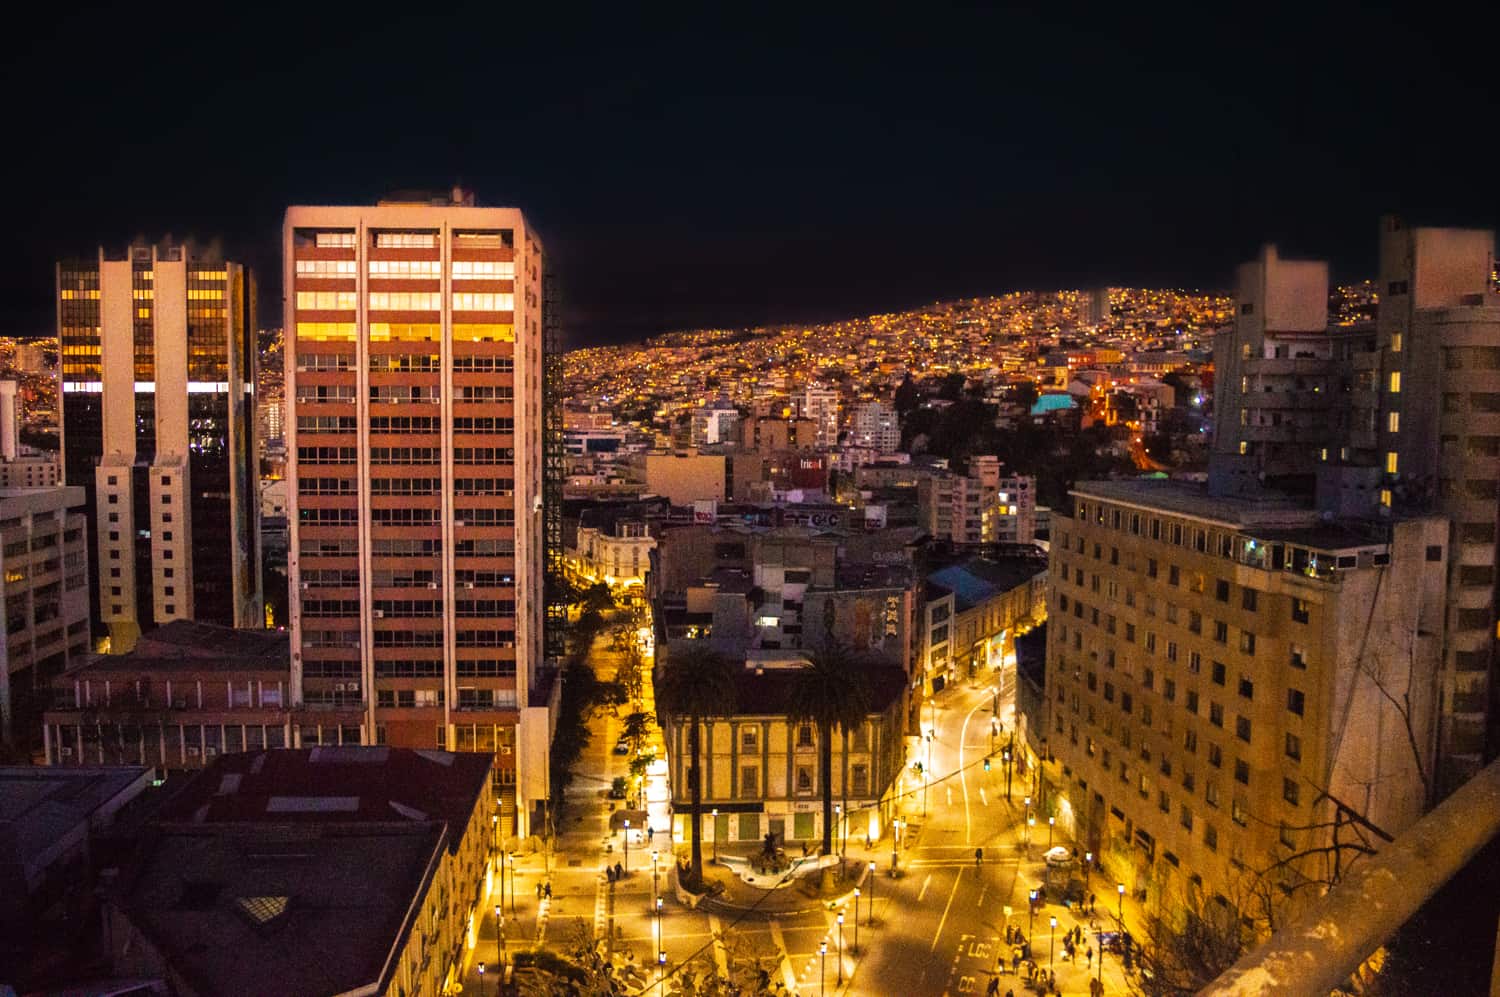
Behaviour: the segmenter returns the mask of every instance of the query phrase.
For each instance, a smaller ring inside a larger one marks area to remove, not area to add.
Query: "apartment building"
[[[1234,326],[1215,337],[1215,412],[1220,425],[1214,441],[1215,491],[1251,492],[1266,485],[1311,495],[1320,462],[1340,445],[1348,429],[1352,355],[1372,348],[1375,331],[1366,326],[1329,326],[1329,275],[1326,261],[1282,260],[1275,246],[1265,246],[1258,259],[1238,267]]]
[[[0,569],[5,580],[0,602],[6,629],[0,636],[0,739],[30,752],[41,745],[41,713],[47,701],[51,679],[89,653],[88,546],[81,488],[56,486],[48,488],[0,488]]]
[[[263,626],[258,519],[255,429],[255,284],[249,271],[210,246],[134,244],[123,251],[99,250],[95,256],[57,264],[57,318],[60,345],[63,473],[66,484],[83,488],[94,537],[91,582],[95,629],[108,636],[113,652],[129,651],[142,630],[182,618],[242,627]]]
[[[541,381],[544,253],[519,209],[475,207],[472,195],[456,189],[451,196],[401,195],[373,206],[289,208],[284,221],[285,351],[292,516],[289,560],[293,703],[329,708],[322,731],[298,730],[298,742],[344,740],[356,728],[363,744],[496,751],[496,776],[507,819],[515,805],[518,833],[528,833],[530,810],[548,796],[549,689],[542,684]]]
[[[1029,544],[1035,537],[1035,480],[1029,476],[1006,475],[998,458],[987,455],[970,458],[966,474],[941,469],[917,481],[919,520],[937,540],[965,546],[1003,542]]]
[[[10,380],[0,381],[0,488],[37,488],[57,486],[61,479],[61,468],[55,453],[38,453],[20,443],[20,430],[22,414],[17,382]]]
[[[837,445],[839,438],[839,419],[840,405],[839,394],[836,389],[814,383],[808,385],[799,393],[793,396],[794,412],[797,418],[809,420],[813,423],[815,436],[812,444],[818,448],[831,448]]]
[[[580,511],[572,545],[565,547],[566,563],[573,573],[585,583],[604,581],[618,595],[628,598],[639,598],[643,593],[651,552],[657,546],[647,517],[662,518],[666,511],[665,503],[602,503]]]
[[[790,696],[797,669],[805,667],[807,659],[794,651],[748,651],[736,676],[738,708],[733,715],[706,721],[700,734],[703,789],[699,818],[706,842],[761,842],[770,834],[779,846],[787,842],[816,843],[822,836],[822,786],[816,725],[790,722]],[[837,849],[842,841],[878,840],[893,817],[901,791],[905,753],[905,676],[899,668],[882,664],[871,668],[871,707],[866,719],[844,735],[835,730],[830,778],[837,807],[833,832]],[[664,712],[663,725],[673,797],[674,838],[682,841],[690,834],[693,806],[689,789],[688,725],[683,718]],[[663,667],[672,667],[669,650]]]
[[[1044,715],[1029,717],[1052,761],[1046,773],[1056,790],[1045,806],[1134,891],[1165,910],[1195,890],[1263,921],[1266,896],[1284,913],[1320,891],[1300,887],[1328,880],[1334,862],[1352,860],[1349,843],[1363,838],[1371,848],[1408,826],[1423,812],[1434,765],[1446,574],[1450,558],[1447,524],[1438,516],[1380,522],[1330,519],[1288,500],[1212,497],[1202,487],[1163,481],[1082,482],[1074,489],[1072,518],[1054,513]]]
[[[740,414],[728,398],[722,396],[708,405],[695,407],[691,412],[690,443],[694,446],[712,445],[731,442],[735,437]]]
[[[890,454],[900,450],[901,438],[901,428],[898,413],[891,407],[880,400],[863,402],[854,407],[851,417],[851,445],[871,449],[881,454]]]

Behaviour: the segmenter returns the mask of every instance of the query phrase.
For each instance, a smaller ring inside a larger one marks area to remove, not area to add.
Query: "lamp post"
[[[1053,845],[1053,832],[1055,825],[1055,817],[1049,815],[1048,820],[1048,851],[1050,851]]]
[[[891,873],[893,877],[896,875],[898,864],[898,854],[900,841],[904,824],[902,820],[898,818],[893,823],[892,863],[891,868]]]
[[[933,731],[930,727],[925,735],[926,749],[926,760],[923,770],[923,816],[926,817],[928,812],[928,790],[930,783],[931,761]]]
[[[718,838],[717,819],[718,813],[717,808],[713,808],[712,813],[714,830],[713,843],[713,861],[717,865],[717,842]]]
[[[859,903],[861,891],[857,886],[854,890],[854,941],[851,951],[856,957],[859,953],[858,933],[859,919]]]
[[[511,914],[515,915],[516,911],[515,902],[515,871],[514,867],[515,857],[515,851],[507,852],[510,869],[510,902]]]
[[[658,881],[657,877],[658,861],[658,853],[656,849],[651,850],[652,872],[652,884],[653,906],[656,904],[658,892]]]
[[[486,969],[485,963],[481,961],[476,966],[479,979],[479,990],[481,997],[482,997],[484,989],[483,987],[484,977]]]
[[[876,886],[875,875],[875,861],[870,861],[868,865],[870,897],[867,918],[867,924],[873,926],[873,906],[875,898],[875,890]],[[857,907],[856,909],[856,919],[857,917]]]
[[[1026,843],[1028,856],[1029,858],[1029,850],[1035,825],[1035,817],[1031,816],[1027,818]]]
[[[624,819],[624,851],[623,872],[628,874],[629,868],[629,835],[632,822],[628,819]]]
[[[1027,942],[1027,954],[1029,958],[1031,951],[1032,937],[1034,933],[1034,917],[1038,896],[1038,892],[1035,888],[1029,891],[1029,912]]]
[[[1011,786],[1013,766],[1014,746],[1014,733],[1012,733],[1008,739],[1007,747],[1005,752],[1006,772],[1006,788],[1007,802],[1011,802]]]
[[[499,959],[497,972],[501,973],[501,979],[503,980],[504,967],[507,960],[506,943],[503,910],[502,906],[497,904],[494,910],[496,919]]]
[[[1089,885],[1089,877],[1093,859],[1092,852],[1085,853],[1085,892],[1087,892]]]
[[[1052,971],[1054,962],[1055,938],[1055,931],[1057,924],[1057,918],[1053,916],[1049,918],[1050,925],[1049,942],[1049,973]]]
[[[658,975],[659,980],[664,979],[666,963],[666,953],[659,949],[657,953]]]
[[[836,917],[837,929],[838,948],[837,957],[837,985],[842,985],[843,981],[842,966],[842,931],[844,920],[844,916],[841,911]]]
[[[998,718],[992,717],[990,728],[990,755],[993,755],[996,749],[996,739],[998,732]]]
[[[1104,951],[1102,937],[1103,927],[1100,923],[1096,929],[1096,937],[1098,952],[1098,963],[1097,978],[1102,986],[1102,967]]]
[[[826,940],[820,942],[819,953],[821,962],[820,967],[820,997],[823,997],[826,985],[826,959],[827,945]]]
[[[1123,900],[1125,893],[1125,885],[1121,882],[1117,884],[1118,904],[1117,920],[1119,921],[1122,931],[1123,929]]]
[[[663,900],[659,897],[654,900],[654,908],[656,923],[656,935],[657,949],[659,953],[664,953],[664,948],[662,942],[662,928]]]

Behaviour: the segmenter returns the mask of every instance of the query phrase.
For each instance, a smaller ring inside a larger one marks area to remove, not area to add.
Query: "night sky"
[[[141,7],[86,14],[56,3],[29,32],[14,22],[1,68],[8,129],[12,230],[3,243],[1,333],[28,335],[52,331],[52,261],[140,235],[215,238],[262,275],[262,326],[279,324],[278,228],[287,203],[366,203],[395,188],[472,186],[482,203],[521,206],[544,238],[566,294],[565,328],[571,345],[626,341],[671,328],[833,318],[959,296],[1103,282],[1229,288],[1234,264],[1275,240],[1284,252],[1331,258],[1337,279],[1370,275],[1379,213],[1396,209],[1416,223],[1500,226],[1500,173],[1489,147],[1500,121],[1495,12],[1437,21],[1425,5],[1326,12],[1240,3],[1177,18],[1135,16],[1135,4],[1092,15],[1055,3],[1049,15],[942,13],[940,5],[869,6],[830,16],[730,3],[693,16],[644,16],[620,6],[533,16],[504,1],[468,13],[446,4],[413,4],[404,20],[375,5]]]

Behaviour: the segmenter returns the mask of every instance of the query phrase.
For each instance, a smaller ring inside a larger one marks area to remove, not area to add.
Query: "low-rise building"
[[[997,560],[975,557],[927,575],[919,683],[932,693],[951,682],[964,677],[1007,682],[1006,670],[1015,668],[1015,639],[1046,618],[1047,556],[1038,549],[1032,556],[1012,556]]]
[[[142,636],[130,654],[92,656],[51,681],[51,706],[43,716],[46,758],[49,765],[84,766],[107,764],[147,765],[164,770],[193,770],[211,763],[220,754],[291,745],[296,718],[289,705],[290,664],[286,632],[242,630],[189,621],[175,621]],[[328,743],[339,744],[340,729],[334,725],[319,726],[319,707],[305,702],[298,715],[304,720],[304,744],[310,728]],[[345,732],[347,743],[358,744],[357,729]]]
[[[373,747],[320,747],[303,750],[251,752],[221,757],[164,806],[132,866],[123,871],[113,895],[107,934],[116,974],[166,980],[179,995],[267,993],[268,972],[281,993],[403,995],[451,993],[466,967],[495,877],[491,755]]]
[[[822,786],[816,726],[789,721],[791,689],[797,669],[807,666],[804,657],[795,651],[748,651],[736,676],[738,708],[732,716],[709,720],[700,736],[703,789],[700,816],[705,841],[759,843],[772,834],[778,845],[790,841],[814,844],[822,835]],[[904,775],[906,678],[899,668],[886,664],[870,665],[871,707],[865,721],[844,734],[834,731],[831,780],[838,811],[835,837],[879,840],[893,815]],[[673,798],[675,840],[688,839],[693,812],[689,787],[688,724],[664,710],[661,720],[666,741]],[[669,651],[662,667],[672,667]]]

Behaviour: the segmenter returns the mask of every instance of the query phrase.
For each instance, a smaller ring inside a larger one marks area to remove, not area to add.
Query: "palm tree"
[[[797,671],[790,693],[790,715],[793,723],[812,723],[818,726],[819,764],[823,798],[823,827],[821,855],[832,854],[833,828],[832,741],[834,728],[838,727],[845,735],[868,717],[871,701],[871,686],[867,670],[846,645],[831,639],[807,654],[809,665]]]
[[[734,666],[705,641],[694,641],[669,650],[665,663],[656,671],[655,690],[659,705],[669,714],[686,718],[688,723],[689,785],[691,796],[691,876],[694,883],[702,880],[702,842],[701,827],[702,789],[700,767],[700,727],[706,718],[732,714],[738,705]]]

